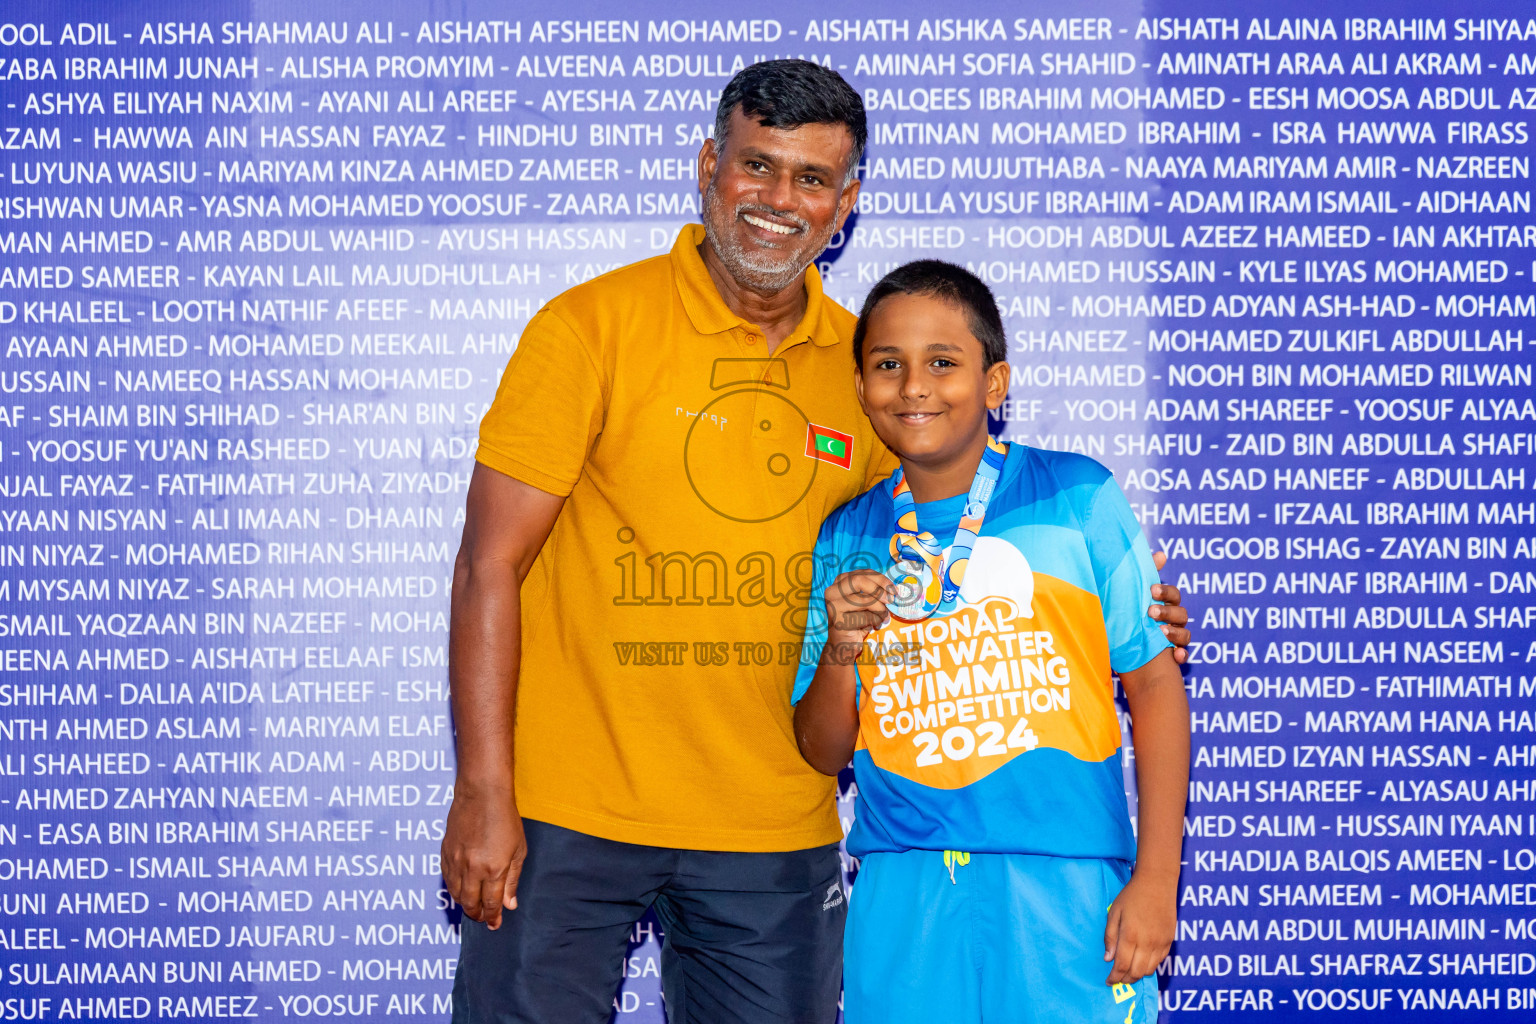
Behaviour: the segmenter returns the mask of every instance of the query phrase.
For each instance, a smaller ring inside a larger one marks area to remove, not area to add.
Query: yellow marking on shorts
[[[1131,1024],[1135,1011],[1136,1004],[1135,999],[1137,992],[1131,984],[1123,983],[1118,983],[1110,988],[1117,1004],[1130,1000],[1131,1002],[1127,1009],[1123,1024]]]

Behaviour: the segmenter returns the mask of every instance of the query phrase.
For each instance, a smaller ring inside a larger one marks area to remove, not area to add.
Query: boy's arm
[[[857,676],[852,659],[840,660],[833,642],[825,645],[810,688],[795,707],[794,728],[799,749],[806,762],[823,774],[836,776],[851,760],[858,729],[858,720],[855,702]]]
[[[1132,719],[1138,795],[1138,853],[1133,876],[1109,909],[1105,937],[1105,960],[1114,962],[1106,984],[1131,983],[1155,971],[1168,952],[1176,932],[1177,895],[1185,806],[1188,786],[1190,742],[1189,711],[1182,676],[1171,652],[1165,649],[1143,667],[1119,673]]]
[[[824,774],[836,776],[851,759],[858,732],[856,700],[858,681],[855,663],[864,646],[865,637],[889,618],[885,606],[894,585],[885,575],[868,569],[839,575],[824,591],[827,635],[813,679],[795,706],[794,729],[799,749],[807,763]]]

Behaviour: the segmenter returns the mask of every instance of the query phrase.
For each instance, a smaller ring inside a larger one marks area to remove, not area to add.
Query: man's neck
[[[901,458],[904,475],[915,502],[922,503],[937,501],[968,493],[972,484],[986,448],[988,436],[984,431],[976,442],[968,444],[963,454],[943,463],[933,464]]]
[[[698,245],[698,251],[719,294],[731,311],[749,323],[755,324],[763,330],[769,353],[773,352],[788,336],[804,315],[808,302],[804,285],[804,272],[788,287],[767,296],[741,286],[728,271],[706,239]]]

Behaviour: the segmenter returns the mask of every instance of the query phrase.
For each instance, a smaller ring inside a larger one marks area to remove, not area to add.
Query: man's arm
[[[1138,799],[1137,861],[1131,880],[1109,908],[1105,936],[1105,961],[1115,961],[1106,984],[1131,983],[1155,970],[1167,954],[1176,932],[1177,892],[1188,781],[1190,741],[1189,712],[1182,676],[1171,652],[1164,650],[1143,667],[1119,674],[1127,698],[1133,727]]]
[[[454,565],[449,646],[449,677],[456,734],[457,774],[442,847],[442,872],[449,891],[470,918],[499,928],[503,909],[515,910],[517,883],[527,849],[513,787],[513,726],[521,641],[520,587],[566,500],[477,463],[468,490],[462,542]]]
[[[1173,657],[1180,664],[1184,664],[1188,656],[1187,648],[1191,638],[1191,631],[1187,628],[1188,612],[1181,605],[1182,596],[1178,588],[1170,584],[1157,583],[1151,587],[1151,597],[1159,603],[1149,607],[1148,616],[1159,622],[1165,636],[1174,644]],[[1155,567],[1160,571],[1167,562],[1166,552],[1158,551],[1152,554]]]

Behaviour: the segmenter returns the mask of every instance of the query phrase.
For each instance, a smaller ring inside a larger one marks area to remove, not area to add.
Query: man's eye
[[[806,175],[801,178],[802,183],[808,185],[815,187],[820,187],[825,183],[818,177]]]

